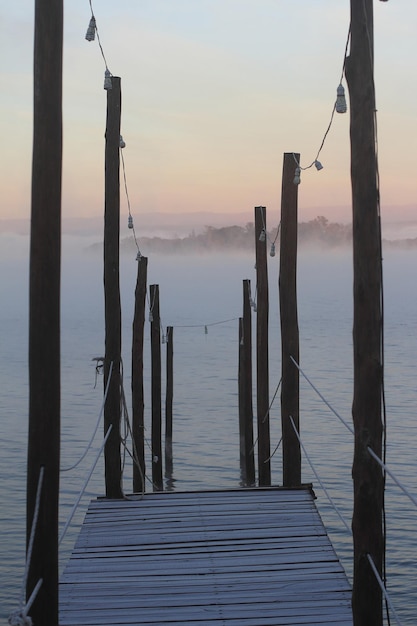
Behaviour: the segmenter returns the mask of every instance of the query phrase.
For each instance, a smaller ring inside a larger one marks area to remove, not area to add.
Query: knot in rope
[[[8,622],[10,626],[33,626],[33,624],[32,620],[29,616],[25,615],[23,611],[17,611],[9,616]]]

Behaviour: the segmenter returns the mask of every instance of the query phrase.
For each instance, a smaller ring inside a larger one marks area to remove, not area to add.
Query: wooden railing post
[[[253,414],[252,391],[252,330],[251,313],[250,290],[250,281],[246,279],[243,282],[243,317],[239,319],[239,413],[240,435],[240,449],[242,482],[247,486],[253,486],[255,482],[254,447],[253,438]]]
[[[133,441],[134,450],[139,467],[134,462],[133,469],[133,492],[140,493],[145,490],[145,474],[146,472],[144,450],[144,397],[143,374],[143,356],[144,334],[145,310],[147,283],[147,268],[148,258],[141,256],[138,259],[138,265],[137,280],[135,292],[135,306],[132,333],[132,419]]]
[[[238,340],[239,344],[238,355],[238,404],[239,426],[239,453],[241,474],[242,484],[246,483],[245,452],[245,408],[244,404],[245,400],[244,395],[244,380],[243,376],[244,358],[243,322],[243,318],[239,316],[238,323]]]
[[[269,486],[271,482],[270,453],[269,395],[269,360],[268,337],[269,302],[267,258],[266,215],[266,207],[258,206],[255,210],[256,271],[257,283],[256,291],[257,295],[257,415],[258,439],[258,474],[260,486]]]
[[[375,117],[375,94],[373,74],[373,0],[351,0],[351,33],[350,54],[346,61],[346,73],[350,97],[350,124],[353,227],[354,310],[353,315],[354,389],[352,411],[355,435],[353,468],[354,506],[352,525],[354,549],[353,617],[355,626],[383,626],[382,592],[367,559],[370,555],[382,579],[384,545],[383,528],[383,514],[384,480],[381,468],[368,452],[368,445],[378,457],[382,458],[383,425],[382,420],[382,318],[381,301],[382,279],[382,260],[377,167]]]
[[[105,157],[105,204],[104,227],[104,284],[105,306],[105,340],[104,387],[106,388],[112,364],[112,369],[104,411],[104,429],[105,435],[111,425],[111,431],[105,447],[105,474],[106,496],[110,498],[122,498],[120,441],[121,397],[120,388],[121,342],[121,317],[119,267],[120,207],[120,190],[119,185],[121,98],[120,77],[111,77],[112,88],[107,90],[107,109]]]
[[[165,413],[165,473],[168,481],[172,479],[173,463],[173,450],[172,446],[173,430],[173,357],[174,329],[172,326],[168,326],[166,332],[166,390]]]
[[[26,587],[27,600],[41,579],[42,583],[30,611],[33,622],[38,625],[58,626],[58,522],[60,455],[60,315],[61,223],[62,122],[62,54],[63,4],[61,0],[35,2],[34,87],[34,124],[32,162],[29,329],[29,420],[27,474],[27,545],[30,538],[41,471],[43,476],[40,492],[40,505]]]
[[[150,311],[151,345],[152,407],[152,428],[151,437],[152,459],[152,479],[154,491],[163,491],[162,453],[162,418],[161,395],[161,347],[160,324],[159,285],[150,285]]]
[[[279,290],[280,302],[282,360],[281,407],[282,433],[283,467],[283,484],[286,488],[301,485],[301,454],[299,441],[291,423],[291,417],[299,433],[299,371],[292,361],[291,356],[299,364],[299,340],[296,279],[297,265],[298,193],[298,185],[294,184],[295,171],[301,155],[292,153],[285,153],[283,163],[281,210]]]

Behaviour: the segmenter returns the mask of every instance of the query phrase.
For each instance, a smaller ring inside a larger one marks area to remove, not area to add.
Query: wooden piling
[[[152,379],[151,383],[152,391],[152,429],[151,437],[152,459],[152,479],[154,491],[158,491],[163,490],[162,455],[162,439],[161,376],[161,348],[160,325],[159,285],[150,285],[150,307],[151,349],[151,375]]]
[[[239,412],[240,434],[240,449],[242,482],[247,486],[253,486],[255,482],[254,448],[253,435],[253,412],[252,389],[252,322],[251,317],[250,280],[246,279],[243,282],[243,317],[239,319]]]
[[[246,485],[245,451],[245,430],[244,426],[245,422],[244,391],[244,380],[243,376],[244,358],[244,351],[243,318],[239,316],[238,323],[238,343],[239,347],[238,352],[238,405],[239,427],[239,452],[241,476],[242,483]]]
[[[105,140],[105,204],[104,227],[104,289],[105,311],[105,342],[104,385],[106,389],[112,363],[113,364],[104,411],[104,429],[105,435],[111,425],[111,432],[105,447],[105,477],[106,497],[111,498],[122,498],[122,485],[120,442],[121,397],[120,388],[121,345],[121,316],[119,270],[120,205],[120,194],[119,179],[120,157],[119,153],[120,143],[121,97],[120,77],[111,77],[112,88],[107,90],[107,114]]]
[[[62,169],[62,56],[63,4],[61,0],[36,0],[35,5],[34,61],[34,112],[32,172],[30,263],[29,342],[29,414],[27,476],[27,545],[29,542],[41,469],[43,468],[39,515],[35,533],[30,567],[26,584],[27,600],[41,578],[42,584],[30,611],[33,622],[40,625],[58,626],[58,520],[60,453],[60,278],[61,256],[61,191]]]
[[[296,284],[297,270],[298,190],[298,185],[294,184],[295,169],[300,161],[300,154],[286,153],[283,160],[282,190],[281,203],[280,258],[279,291],[281,327],[281,347],[282,369],[281,404],[283,467],[283,485],[288,488],[301,485],[301,454],[299,441],[291,423],[291,417],[299,433],[299,371],[292,361],[291,357],[299,364],[299,337],[297,303],[297,288]]]
[[[133,492],[138,493],[145,491],[145,477],[146,471],[144,449],[144,397],[143,374],[143,353],[145,312],[147,281],[147,270],[148,260],[146,257],[140,256],[138,260],[138,266],[137,279],[135,293],[135,306],[132,333],[132,419],[133,441],[134,450],[138,465],[134,462],[133,469]]]
[[[367,450],[368,446],[382,459],[383,425],[381,416],[383,371],[381,350],[382,340],[382,318],[381,303],[382,275],[381,268],[382,262],[375,126],[375,94],[373,72],[373,0],[351,0],[351,33],[350,54],[346,61],[346,77],[348,82],[350,98],[350,128],[353,225],[354,309],[353,333],[354,353],[354,390],[352,411],[355,435],[353,470],[354,498],[354,508],[352,524],[354,548],[354,579],[352,601],[354,626],[383,626],[382,592],[372,571],[367,554],[371,557],[382,579],[384,545],[383,528],[383,503],[384,481],[382,470]]]
[[[267,262],[266,213],[266,207],[258,206],[255,210],[255,226],[257,298],[257,407],[258,445],[258,478],[260,486],[269,486],[271,482],[270,453],[269,399],[269,363],[268,340],[269,300]]]
[[[172,447],[173,429],[173,333],[174,329],[172,326],[168,326],[166,332],[166,388],[165,411],[165,472],[168,480],[172,479],[173,465],[173,451]]]

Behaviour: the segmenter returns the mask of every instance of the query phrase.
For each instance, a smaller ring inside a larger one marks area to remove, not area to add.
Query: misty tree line
[[[254,251],[255,245],[254,223],[250,222],[243,226],[237,225],[222,227],[205,226],[203,232],[198,234],[193,231],[185,237],[164,238],[160,237],[139,237],[139,244],[142,252],[146,255],[151,252],[170,253],[200,253],[216,251]],[[312,220],[298,223],[298,240],[300,246],[314,245],[329,249],[351,245],[352,239],[352,225],[330,222],[325,216],[319,216]],[[417,238],[399,242],[385,241],[384,245],[417,248]],[[278,225],[268,230],[268,242],[276,241],[276,249],[279,250],[279,235],[276,239]],[[122,249],[129,251],[135,249],[135,243],[132,237],[122,240]]]
[[[162,252],[166,253],[179,252],[207,252],[219,250],[225,251],[230,250],[254,250],[255,245],[254,222],[249,222],[244,226],[235,225],[223,227],[204,226],[203,232],[197,234],[193,231],[185,237],[164,238],[160,237],[139,237],[139,244],[144,254],[151,252]],[[331,247],[350,244],[352,236],[352,226],[336,223],[330,223],[327,218],[320,216],[308,222],[300,222],[298,228],[299,244],[314,243]],[[267,231],[270,243],[276,239],[278,224]],[[133,239],[129,237],[122,242],[123,248],[129,249],[135,245]],[[276,248],[279,249],[279,235],[276,241]]]

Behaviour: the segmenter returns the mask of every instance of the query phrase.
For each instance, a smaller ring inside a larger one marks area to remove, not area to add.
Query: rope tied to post
[[[20,608],[9,616],[8,623],[12,626],[32,626],[33,622],[28,613],[36,597],[43,582],[43,578],[39,579],[32,592],[28,601],[24,605],[25,593],[32,554],[40,507],[40,501],[45,470],[44,465],[40,467],[36,496],[34,512],[27,551],[25,569],[21,590],[20,599]]]
[[[8,622],[10,626],[33,626],[33,624],[32,620],[29,616],[25,615],[20,610],[20,612],[13,614],[9,617]]]

